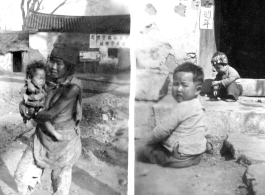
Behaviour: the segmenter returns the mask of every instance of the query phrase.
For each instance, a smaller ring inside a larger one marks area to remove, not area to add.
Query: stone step
[[[246,79],[242,78],[241,81],[241,83],[243,87],[243,92],[242,96],[255,96],[264,97],[265,95],[265,87],[264,89],[265,83],[265,79]],[[202,93],[207,93],[211,92],[211,84],[214,78],[206,78],[203,84],[202,91]]]
[[[237,162],[249,165],[254,164],[261,163],[265,163],[265,135],[263,134],[256,134],[258,133],[252,134],[233,133],[229,134],[228,134],[227,138],[224,142],[224,145],[226,149],[230,151]]]
[[[263,99],[259,98],[259,99],[245,97],[236,102],[215,101],[211,101],[205,97],[199,96],[200,100],[205,108],[205,124],[207,129],[207,133],[217,137],[225,136],[230,133],[240,132],[243,133],[265,133],[265,104],[263,103]],[[171,108],[177,103],[170,94],[157,103],[153,102],[135,101],[135,129],[137,129],[136,136],[138,138],[145,138],[149,135],[146,131],[150,132],[158,121],[167,116],[171,112]]]
[[[199,96],[201,102],[205,109],[205,122],[207,133],[217,137],[228,135],[226,134],[238,132],[245,133],[265,133],[265,113],[264,104],[260,103],[254,103],[243,101],[234,102],[216,101],[211,101],[205,97]],[[158,103],[153,105],[155,124],[163,118],[170,114],[172,108],[176,103],[172,96],[167,96]]]
[[[201,98],[201,102],[205,108],[205,121],[208,132],[213,135],[224,135],[230,133],[236,132],[247,133],[265,133],[265,113],[264,104],[260,103],[252,103],[251,101],[247,101],[241,100],[236,102],[214,101],[210,101],[205,98]]]
[[[245,173],[244,178],[244,182],[251,188],[255,195],[264,195],[265,189],[265,171],[264,173],[265,167],[265,163],[260,163],[262,164],[256,164],[248,166],[248,167]]]

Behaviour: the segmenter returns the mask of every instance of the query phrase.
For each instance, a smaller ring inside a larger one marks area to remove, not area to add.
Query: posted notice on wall
[[[80,51],[79,54],[79,60],[80,62],[91,61],[99,60],[100,55],[98,51]]]
[[[202,6],[201,8],[200,17],[200,29],[213,29],[214,21],[214,6],[210,6],[206,7]]]
[[[130,38],[128,34],[91,34],[90,37],[90,48],[98,48],[102,46],[105,46],[109,48],[129,48],[129,42]]]

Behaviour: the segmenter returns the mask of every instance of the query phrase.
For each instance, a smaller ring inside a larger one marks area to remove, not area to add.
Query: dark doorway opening
[[[13,72],[22,72],[22,52],[13,52]]]
[[[265,11],[265,0],[257,0],[253,1],[245,0],[223,0],[219,1],[216,1],[216,21],[215,19],[217,50],[221,51],[227,54],[229,61],[230,65],[234,67],[239,73],[242,78],[265,78]]]

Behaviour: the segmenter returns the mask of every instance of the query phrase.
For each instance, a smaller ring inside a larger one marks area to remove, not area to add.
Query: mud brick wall
[[[13,61],[13,57],[11,53],[5,53],[7,54],[0,55],[0,65],[1,63],[0,69],[1,71],[5,71],[12,72],[13,70],[12,63],[13,65],[12,59]]]
[[[199,51],[199,12],[200,1],[196,0],[169,0],[165,1],[151,0],[144,0],[137,3],[137,14],[135,14],[132,21],[136,31],[134,42],[136,42],[136,82],[135,111],[135,138],[146,138],[155,125],[154,110],[154,106],[165,96],[171,94],[172,73],[177,66],[188,61],[197,64]]]

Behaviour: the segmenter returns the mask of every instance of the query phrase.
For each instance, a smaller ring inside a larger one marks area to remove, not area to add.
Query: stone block
[[[248,166],[248,167],[244,175],[244,182],[251,188],[255,195],[264,195],[265,189],[265,171],[264,173],[265,167],[265,163],[260,163],[262,164],[256,164]]]
[[[240,132],[245,133],[265,133],[265,111],[263,106],[256,107],[251,105],[245,104],[240,103],[242,102],[236,102],[214,101],[208,101],[204,99],[206,98],[201,97],[201,101],[205,109],[205,122],[207,130],[207,133],[217,136],[221,136],[230,133]]]
[[[242,84],[243,88],[243,96],[265,96],[265,87],[264,89],[265,83],[265,79],[241,79]]]
[[[167,71],[163,71],[144,69],[137,69],[136,72],[136,92],[135,99],[138,100],[158,101],[159,100],[166,95],[168,91],[169,79],[168,73]]]
[[[156,103],[152,102],[143,102],[135,101],[135,114],[134,118],[135,126],[135,136],[136,138],[140,138],[145,137],[144,135],[147,131],[151,131],[154,127],[155,126],[154,119],[154,115],[152,106]]]
[[[166,57],[165,65],[167,66],[167,67],[170,73],[173,73],[176,67],[180,64],[182,63],[178,63],[177,60],[176,60],[174,55],[170,54]]]
[[[135,138],[137,140],[146,140],[151,136],[152,130],[149,126],[138,126],[134,128]]]
[[[162,118],[169,116],[173,107],[178,103],[173,99],[174,98],[170,95],[169,95],[164,98],[158,103],[153,106],[155,122],[155,124],[157,124],[162,120],[164,119]]]
[[[234,133],[230,133],[232,134],[228,134],[228,136],[224,143],[225,148],[229,150],[232,154],[233,156],[238,162],[249,165],[254,164],[261,163],[265,162],[265,153],[261,151],[265,151],[265,138],[264,134],[260,134],[254,133],[250,134]]]
[[[243,88],[243,92],[242,96],[247,96],[260,97],[265,96],[265,87],[264,89],[265,83],[265,79],[241,79],[241,83]],[[212,82],[214,78],[206,78],[202,86],[202,93],[206,94],[211,92],[211,82]]]
[[[159,56],[159,52],[158,54],[159,49],[157,48],[146,48],[144,49],[140,49],[136,51],[136,60],[137,68],[150,69],[156,69],[163,70],[167,70],[167,67],[162,65],[160,61],[164,59],[164,56]]]
[[[210,101],[203,97],[199,95],[201,102],[205,109],[205,119],[206,133],[210,134],[214,136],[225,136],[230,133],[234,133],[238,132],[245,133],[265,133],[265,111],[263,106],[255,107],[251,105],[244,105],[239,102],[212,101]],[[172,108],[176,103],[172,96],[173,95],[168,95],[152,107],[154,107],[155,124],[159,121],[164,117],[170,114]]]

